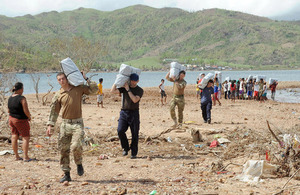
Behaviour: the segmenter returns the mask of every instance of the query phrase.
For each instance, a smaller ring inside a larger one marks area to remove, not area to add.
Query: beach
[[[29,162],[15,161],[14,155],[6,155],[0,156],[0,175],[1,181],[0,190],[1,194],[148,194],[155,190],[158,194],[270,194],[277,193],[288,180],[287,176],[282,178],[275,174],[264,178],[262,182],[250,183],[238,180],[236,176],[242,173],[244,164],[249,160],[266,160],[266,151],[279,151],[278,146],[267,125],[267,120],[272,130],[281,140],[284,134],[300,134],[300,103],[283,103],[270,100],[261,103],[253,100],[236,100],[235,103],[222,97],[221,106],[217,105],[212,107],[212,124],[203,123],[200,106],[200,100],[196,98],[196,90],[195,85],[189,84],[185,91],[184,125],[180,128],[173,129],[168,104],[161,106],[159,88],[153,87],[144,88],[144,94],[140,103],[140,134],[138,158],[123,157],[117,134],[118,119],[121,106],[121,97],[110,93],[108,89],[104,89],[104,108],[97,107],[96,96],[90,96],[82,108],[85,128],[86,142],[84,148],[83,165],[86,173],[81,177],[76,174],[76,166],[71,156],[71,173],[72,181],[67,185],[60,184],[59,180],[63,175],[59,165],[59,151],[57,147],[57,140],[61,118],[58,119],[54,134],[51,138],[47,137],[45,131],[50,109],[50,101],[55,92],[47,96],[47,100],[45,105],[37,101],[34,94],[25,94],[32,115],[31,128],[31,138],[29,156],[38,160]],[[294,177],[288,183],[284,192],[287,194],[300,192],[299,182]],[[300,81],[280,81],[277,89],[299,88]],[[231,141],[215,148],[209,148],[210,143],[217,138],[225,138]],[[190,132],[200,131],[203,140],[194,143]],[[3,126],[6,119],[2,118],[1,136],[10,136],[10,128]],[[0,141],[0,151],[11,150],[11,145],[6,141]],[[172,86],[166,86],[167,102],[171,101],[172,93]],[[278,163],[275,157],[270,159],[269,164]],[[130,138],[130,129],[126,133]],[[40,99],[45,94],[39,94]]]

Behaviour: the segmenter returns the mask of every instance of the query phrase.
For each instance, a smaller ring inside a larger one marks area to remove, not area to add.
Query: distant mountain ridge
[[[216,9],[205,10],[191,13],[180,9],[172,8],[157,9],[141,5],[137,5],[109,12],[105,12],[92,9],[81,8],[71,11],[66,11],[59,13],[55,11],[39,14],[34,16],[28,15],[13,18],[0,16],[0,34],[5,42],[24,47],[24,53],[36,51],[50,54],[49,44],[54,38],[67,39],[73,36],[82,36],[91,41],[100,41],[106,45],[108,55],[100,59],[98,63],[117,63],[149,56],[156,56],[172,58],[178,58],[186,56],[196,57],[200,59],[211,59],[229,63],[254,65],[300,65],[300,26],[298,22],[275,21],[264,17],[260,17],[239,12]]]

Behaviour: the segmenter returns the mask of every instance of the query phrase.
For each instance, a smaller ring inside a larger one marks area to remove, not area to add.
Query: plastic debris
[[[219,144],[217,140],[215,140],[211,142],[210,147],[217,147]]]
[[[244,166],[242,174],[237,176],[237,179],[241,180],[239,181],[250,182],[259,182],[263,181],[259,178],[268,171],[272,171],[277,169],[277,166],[273,165],[268,163],[263,160],[249,160],[242,166]]]

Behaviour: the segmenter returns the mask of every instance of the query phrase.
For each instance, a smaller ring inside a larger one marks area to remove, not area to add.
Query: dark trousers
[[[117,128],[119,138],[122,146],[123,150],[128,151],[131,149],[131,155],[136,156],[138,152],[138,147],[139,131],[140,127],[139,110],[121,110],[120,115],[120,117],[118,123],[118,130]],[[128,130],[128,127],[130,127],[132,137],[131,144],[129,147],[128,139],[126,135],[126,131]]]
[[[204,103],[201,103],[202,116],[204,120],[204,121],[208,121],[206,120],[211,119],[211,113],[212,105],[212,101]]]
[[[226,91],[225,94],[225,99],[227,99],[228,93],[228,91]]]

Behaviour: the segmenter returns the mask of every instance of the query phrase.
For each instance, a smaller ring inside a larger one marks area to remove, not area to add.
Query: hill
[[[34,16],[28,15],[13,18],[0,16],[0,36],[2,40],[0,46],[1,55],[0,68],[13,67],[17,65],[27,68],[35,58],[43,58],[37,60],[39,65],[32,69],[57,69],[57,61],[50,46],[53,39],[68,40],[75,36],[80,36],[92,42],[100,42],[106,49],[106,55],[99,57],[95,63],[96,67],[107,65],[109,67],[113,64],[118,64],[122,62],[135,60],[146,57],[158,57],[161,61],[165,58],[173,58],[182,59],[182,63],[195,63],[200,64],[211,63],[236,64],[257,66],[266,65],[300,66],[300,25],[296,22],[275,21],[267,18],[232,11],[213,9],[195,12],[188,12],[174,8],[166,8],[158,9],[140,5],[137,5],[109,12],[105,12],[92,9],[80,8],[76,10],[59,13],[55,11],[39,14]],[[18,49],[14,54],[20,58],[17,62],[10,60],[3,61],[11,46]]]

